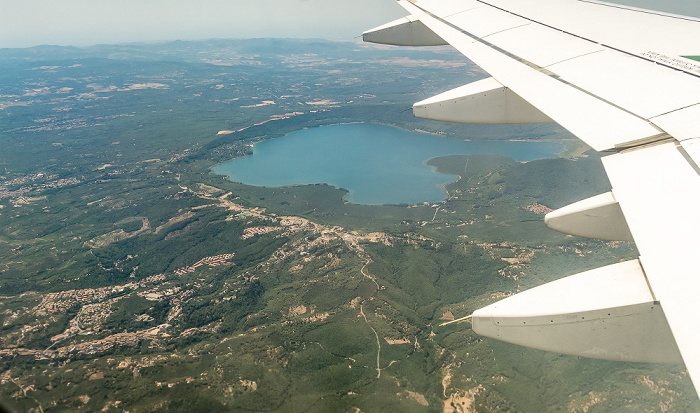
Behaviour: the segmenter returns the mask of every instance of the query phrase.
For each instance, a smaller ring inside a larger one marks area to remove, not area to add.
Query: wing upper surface
[[[700,303],[697,299],[700,283],[697,262],[700,229],[700,89],[700,20],[586,0],[398,0],[400,4],[427,27],[487,72],[496,80],[595,149],[619,152],[603,159],[618,202],[641,254],[640,261],[652,292],[660,302],[676,342],[696,387],[700,391],[700,321]]]
[[[654,51],[671,56],[680,56],[697,51],[699,30],[697,24],[699,19],[601,2],[584,0],[565,1],[551,0],[484,0],[488,4],[566,32],[630,53],[639,54]]]

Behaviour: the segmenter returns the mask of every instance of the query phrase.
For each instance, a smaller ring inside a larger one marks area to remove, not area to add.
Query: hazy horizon
[[[16,1],[0,0],[0,48],[23,48],[41,45],[51,45],[84,47],[98,44],[147,43],[187,40],[264,38],[319,38],[333,40],[350,40],[360,35],[363,31],[406,15],[405,11],[392,0],[259,0],[252,2],[237,0],[203,0],[196,4],[183,0],[153,0],[146,2],[139,0],[125,0],[118,2],[108,2],[104,0],[32,0]],[[616,3],[680,14],[700,17],[700,2],[693,0],[672,0],[665,2],[650,0],[615,0]]]

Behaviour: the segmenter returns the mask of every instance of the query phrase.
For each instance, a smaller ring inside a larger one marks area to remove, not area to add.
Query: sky
[[[401,17],[407,13],[393,0],[0,0],[0,48],[28,47],[45,44],[83,46],[102,44],[219,38],[245,38],[268,37],[351,39],[360,35],[363,31]],[[700,0],[613,0],[612,2],[700,17]]]
[[[348,39],[361,35],[362,31],[404,16],[404,10],[393,0],[0,0],[0,47],[27,47],[43,44],[84,46],[102,43],[177,40],[192,40],[214,38],[241,38],[274,37]]]

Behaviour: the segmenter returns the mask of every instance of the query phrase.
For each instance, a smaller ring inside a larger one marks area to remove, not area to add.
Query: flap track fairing
[[[367,31],[363,33],[363,41],[368,42],[400,46],[436,46],[445,45],[449,44],[432,31],[419,20],[410,14],[409,16],[405,17]]]
[[[682,359],[661,306],[655,299],[649,288],[639,261],[635,259],[570,276],[517,294],[476,311],[472,315],[473,330],[478,334],[508,342],[538,349],[585,357],[625,361],[682,363]]]
[[[551,212],[546,215],[544,220],[546,225],[551,229],[568,234],[590,238],[605,240],[634,241],[622,211],[612,192],[607,192],[569,205]]]
[[[494,124],[513,123],[540,123],[553,122],[550,118],[509,89],[492,78],[486,78],[448,91],[414,104],[413,108],[414,116],[422,118],[445,121],[465,123]]]

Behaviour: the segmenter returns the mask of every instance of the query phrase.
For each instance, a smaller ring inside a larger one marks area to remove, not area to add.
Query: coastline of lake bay
[[[230,180],[248,185],[274,187],[325,183],[349,190],[346,201],[359,204],[415,204],[425,202],[438,202],[446,198],[445,185],[458,179],[456,175],[441,174],[425,163],[432,158],[450,155],[483,154],[499,154],[523,161],[554,157],[564,149],[559,143],[539,141],[517,141],[461,140],[430,134],[409,131],[389,126],[365,123],[352,123],[324,126],[296,131],[279,138],[256,143],[253,148],[253,154],[222,163],[212,168],[215,173],[228,176]]]

